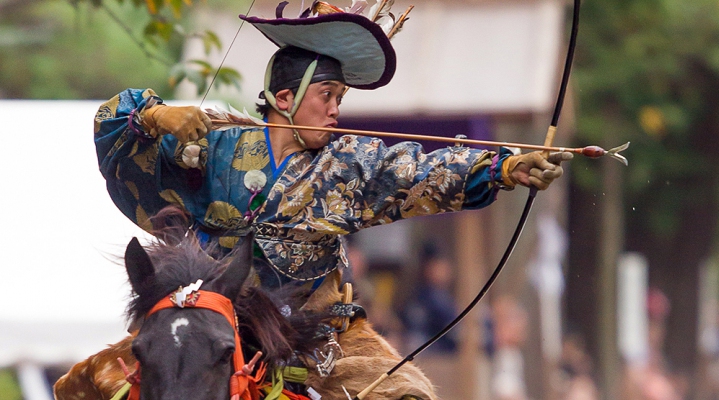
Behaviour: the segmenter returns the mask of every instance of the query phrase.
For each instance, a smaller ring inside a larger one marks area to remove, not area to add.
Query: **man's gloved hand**
[[[540,151],[533,152],[509,157],[504,161],[502,168],[502,176],[504,183],[510,186],[514,186],[518,184],[528,187],[533,186],[540,190],[546,190],[552,182],[563,174],[563,170],[559,163],[573,159],[573,154],[569,152],[560,152],[552,153],[545,159]]]
[[[211,128],[211,122],[208,116],[196,106],[170,106],[159,104],[147,109],[143,110],[141,114],[142,124],[147,133],[155,137],[158,135],[173,134],[181,143],[187,143],[191,141],[197,141],[206,135]]]

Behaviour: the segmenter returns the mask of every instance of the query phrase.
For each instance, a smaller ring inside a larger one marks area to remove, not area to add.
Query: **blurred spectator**
[[[452,265],[448,259],[439,253],[438,249],[433,244],[425,244],[421,253],[421,261],[419,273],[419,280],[415,290],[400,314],[408,334],[407,347],[413,349],[419,346],[437,334],[444,328],[456,317],[458,312],[453,291],[454,273]],[[457,349],[456,331],[452,330],[428,348],[428,351],[453,352]]]
[[[523,400],[527,399],[524,371],[524,360],[521,349],[527,339],[528,317],[525,310],[516,299],[507,295],[501,295],[492,302],[492,312],[494,323],[495,348],[492,384],[492,392],[496,400]]]
[[[559,398],[562,400],[595,400],[599,399],[599,393],[591,374],[593,368],[591,358],[587,353],[584,340],[579,333],[571,332],[564,335],[560,363],[561,378],[560,379],[560,394]]]
[[[363,252],[355,243],[352,236],[347,236],[345,246],[349,267],[343,274],[344,281],[352,282],[355,293],[363,307],[369,311],[374,297],[374,287],[368,275],[368,269],[369,267]]]
[[[667,319],[671,307],[669,300],[659,288],[651,288],[647,294],[648,342],[649,351],[647,359],[644,363],[631,364],[627,366],[626,386],[625,399],[630,400],[683,400],[683,385],[679,384],[680,380],[672,376],[663,352]]]
[[[355,243],[352,236],[347,236],[346,250],[349,266],[343,277],[345,281],[352,282],[355,295],[359,304],[365,309],[369,321],[376,331],[380,332],[383,336],[394,348],[402,349],[403,341],[401,337],[402,325],[393,309],[394,285],[394,277],[386,273],[375,276],[370,275],[370,266],[363,251]]]

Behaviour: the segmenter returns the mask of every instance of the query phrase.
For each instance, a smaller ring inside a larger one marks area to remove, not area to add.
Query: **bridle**
[[[214,292],[202,290],[193,290],[188,293],[187,288],[181,288],[159,301],[146,315],[146,318],[158,311],[171,308],[196,308],[207,309],[221,314],[233,328],[234,334],[235,350],[233,356],[233,362],[234,372],[229,381],[231,400],[250,400],[258,398],[259,392],[256,385],[263,377],[265,370],[264,363],[259,368],[254,377],[244,368],[246,365],[242,350],[240,337],[238,331],[238,322],[232,301],[223,295]],[[140,400],[140,364],[138,360],[137,368],[135,373],[137,378],[132,385],[127,400]],[[178,294],[182,294],[181,298]]]

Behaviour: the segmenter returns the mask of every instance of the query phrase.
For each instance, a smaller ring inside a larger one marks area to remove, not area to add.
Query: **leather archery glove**
[[[163,104],[159,104],[147,109],[143,110],[141,114],[142,122],[143,127],[147,133],[154,137],[160,135],[171,134],[177,138],[183,144],[203,138],[211,130],[211,122],[208,116],[196,106],[168,106]]]
[[[509,186],[514,186],[518,184],[528,187],[533,186],[540,190],[546,190],[552,182],[563,174],[563,170],[560,164],[573,158],[573,154],[569,152],[561,152],[551,153],[548,158],[544,158],[541,151],[537,151],[529,153],[507,157],[502,166],[502,177],[505,184]]]

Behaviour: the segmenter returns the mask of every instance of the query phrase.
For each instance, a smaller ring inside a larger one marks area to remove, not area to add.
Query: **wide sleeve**
[[[484,207],[495,200],[501,176],[501,164],[509,152],[499,154],[465,147],[449,147],[426,154],[419,143],[405,142],[388,148],[380,139],[346,135],[331,144],[315,158],[311,167],[304,164],[301,160],[289,166],[283,177],[270,193],[271,204],[277,204],[277,209],[266,209],[276,223],[296,231],[300,230],[312,234],[348,234],[367,227],[409,218]]]
[[[158,98],[152,90],[126,89],[100,106],[94,120],[94,138],[100,171],[105,179],[108,192],[116,206],[130,219],[145,230],[150,230],[148,217],[169,203],[161,198],[156,190],[155,172],[161,141],[144,134],[136,116],[144,109],[148,102]]]
[[[134,117],[150,102],[156,103],[161,101],[152,90],[127,89],[102,105],[96,114],[94,136],[99,166],[101,172],[106,181],[107,189],[113,201],[124,214],[144,230],[151,230],[149,218],[170,204],[176,205],[190,214],[193,220],[202,223],[208,213],[208,208],[213,199],[231,197],[227,188],[237,186],[235,176],[225,172],[229,170],[233,152],[241,133],[235,130],[221,132],[213,131],[197,143],[201,146],[200,168],[191,168],[182,162],[182,146],[174,136],[166,135],[155,138],[143,133],[140,122]],[[208,157],[207,153],[224,156]],[[224,209],[233,208],[223,203]]]
[[[475,209],[482,208],[490,204],[495,200],[500,189],[512,190],[502,183],[502,166],[507,157],[513,155],[512,151],[506,148],[500,148],[499,153],[491,153],[492,161],[489,167],[485,162],[481,163],[477,163],[471,168],[466,181],[465,190],[465,200],[463,205],[463,209]]]
[[[501,179],[501,162],[509,155],[464,147],[446,147],[426,154],[421,145],[415,142],[404,142],[388,148],[380,139],[354,138],[347,142],[338,144],[333,152],[338,160],[343,160],[358,173],[361,201],[353,205],[364,214],[354,223],[358,229],[374,225],[384,224],[403,219],[485,207],[495,200],[499,188],[497,184]],[[357,145],[350,144],[352,140],[358,140]],[[351,156],[350,148],[356,152]]]

